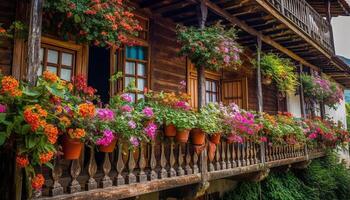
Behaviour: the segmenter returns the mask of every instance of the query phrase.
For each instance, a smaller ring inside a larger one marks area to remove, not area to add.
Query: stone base
[[[97,183],[94,179],[90,178],[88,182],[86,183],[85,188],[87,191],[92,190],[97,188]]]
[[[169,173],[169,177],[175,177],[176,176],[176,172],[174,168],[170,168]]]
[[[127,183],[129,184],[136,183],[137,180],[135,175],[131,173],[129,173],[126,178],[127,178]]]
[[[50,193],[49,191],[50,196],[56,196],[64,194],[63,193],[63,187],[59,186],[57,187],[55,187],[50,190]]]
[[[167,178],[167,171],[165,169],[161,169],[159,172],[158,176],[160,179]]]
[[[143,173],[139,173],[137,177],[137,181],[141,183],[144,182],[148,181],[147,180],[147,174],[146,176],[145,172],[141,172]]]
[[[115,181],[115,185],[120,186],[120,185],[124,185],[125,184],[125,180],[124,177],[123,177],[120,175],[119,175],[115,178],[114,183]]]
[[[185,175],[185,172],[182,167],[178,167],[180,168],[177,168],[177,175],[180,176]]]
[[[79,192],[81,191],[81,187],[78,181],[74,181],[76,182],[72,182],[70,186],[68,188],[68,193],[72,194],[73,193]]]
[[[185,174],[188,175],[192,174],[193,172],[190,166],[186,166],[188,167],[185,167]]]
[[[113,184],[112,180],[110,178],[106,176],[105,176],[102,180],[100,184],[102,188],[104,188],[111,187]]]

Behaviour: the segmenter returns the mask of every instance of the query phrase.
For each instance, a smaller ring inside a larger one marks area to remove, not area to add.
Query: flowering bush
[[[242,52],[241,47],[237,44],[236,39],[236,30],[232,27],[228,29],[218,23],[218,24],[200,29],[192,27],[191,28],[179,26],[177,32],[178,36],[178,40],[181,45],[180,55],[184,56],[188,56],[191,61],[197,66],[202,66],[209,69],[213,70],[217,70],[221,68],[231,69],[237,67],[240,62],[240,58],[239,54]]]
[[[303,86],[305,98],[306,98],[311,102],[318,102],[318,103],[322,102],[326,105],[332,108],[336,108],[337,104],[339,104],[343,99],[343,92],[342,90],[336,83],[329,80],[323,78],[316,73],[315,72],[312,76],[305,74],[301,74],[301,79]]]
[[[224,132],[223,131],[223,121],[220,110],[220,104],[210,103],[200,109],[200,111],[197,115],[197,122],[198,120],[197,128],[199,128],[205,132],[205,133],[210,135],[220,133]]]
[[[65,37],[69,34],[75,34],[77,42],[92,44],[103,47],[119,47],[123,44],[131,44],[135,43],[134,41],[129,39],[129,36],[137,36],[138,32],[142,29],[131,12],[131,8],[127,6],[125,1],[119,0],[46,0],[44,6],[44,24],[48,22],[48,27],[55,27],[56,31],[58,27],[59,34]]]
[[[298,84],[297,77],[294,71],[294,67],[290,60],[282,58],[275,54],[271,53],[267,54],[264,54],[261,59],[261,69],[262,75],[266,78],[272,78],[274,82],[276,82],[279,91],[284,93],[285,92],[294,93]]]

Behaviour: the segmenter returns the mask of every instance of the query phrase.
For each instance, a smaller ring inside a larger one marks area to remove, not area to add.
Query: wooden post
[[[26,79],[30,85],[35,85],[37,76],[37,72],[39,68],[40,65],[39,54],[41,42],[42,19],[42,14],[43,0],[31,0],[30,17],[29,33],[28,40],[28,66],[27,70]]]
[[[258,37],[257,40],[257,90],[258,106],[258,110],[259,112],[263,112],[263,98],[262,91],[261,74],[261,68],[260,64],[261,60],[261,54],[262,42],[260,37]]]
[[[300,84],[299,88],[300,92],[300,103],[301,111],[301,115],[303,118],[307,118],[306,117],[305,103],[304,96],[303,85],[301,79],[301,75],[303,71],[303,66],[300,62],[299,69],[299,80]]]
[[[332,45],[333,54],[335,53],[334,38],[333,31],[331,23],[332,16],[331,13],[331,0],[324,0],[326,11],[326,19],[328,23],[330,33],[330,37],[331,41],[330,41]]]

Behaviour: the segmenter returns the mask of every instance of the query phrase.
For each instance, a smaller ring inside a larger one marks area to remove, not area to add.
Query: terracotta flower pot
[[[262,84],[266,85],[270,85],[272,82],[272,78],[269,76],[263,76],[262,79]]]
[[[100,152],[109,153],[113,152],[115,148],[117,140],[117,138],[115,138],[109,145],[105,146],[99,146],[99,150]]]
[[[215,144],[218,145],[220,142],[221,138],[221,134],[219,133],[217,133],[210,136],[210,141]]]
[[[175,137],[176,135],[176,127],[172,124],[168,124],[170,125],[166,125],[164,128],[164,135],[167,137]]]
[[[177,142],[186,143],[188,141],[189,135],[190,130],[186,129],[186,130],[177,131],[176,134],[176,140]]]
[[[195,145],[203,145],[205,142],[205,136],[204,132],[200,129],[196,129],[198,128],[194,129],[191,131],[192,143]]]
[[[62,144],[63,158],[67,160],[74,160],[79,158],[80,156],[83,145],[83,143],[78,139],[72,139],[66,136],[65,136],[62,141]]]

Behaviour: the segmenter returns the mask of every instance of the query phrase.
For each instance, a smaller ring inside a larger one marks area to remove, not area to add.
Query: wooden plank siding
[[[13,53],[13,40],[8,38],[0,38],[0,68],[3,74],[7,75],[11,74],[12,59]],[[4,25],[3,26],[4,28],[8,28],[15,19],[15,15],[16,5],[13,0],[1,0],[0,7],[0,23]]]

